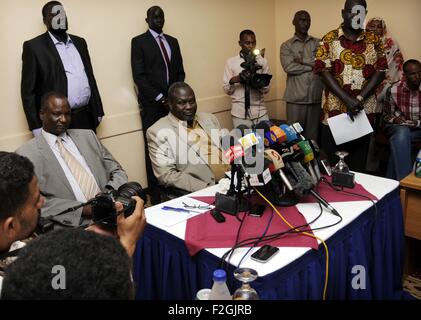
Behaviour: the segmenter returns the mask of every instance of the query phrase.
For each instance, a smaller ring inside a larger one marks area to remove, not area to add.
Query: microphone
[[[333,215],[340,216],[336,209],[331,206],[326,200],[322,198],[320,194],[313,190],[314,186],[312,179],[300,163],[296,162],[292,162],[290,163],[286,163],[286,166],[290,171],[294,177],[297,181],[297,185],[294,189],[294,192],[300,197],[309,193],[315,197],[323,206],[330,210]]]
[[[298,140],[298,138],[297,134],[294,129],[289,126],[285,124],[280,125],[281,130],[282,129],[286,136],[286,140],[288,143],[292,143]]]
[[[320,149],[316,141],[312,140],[308,140],[309,143],[313,151],[314,155],[314,159],[312,162],[314,168],[318,181],[320,181],[321,177],[321,173],[319,165],[320,153]]]
[[[265,147],[269,147],[273,145],[274,144],[278,143],[280,144],[287,141],[287,136],[283,130],[269,121],[261,121],[263,122],[259,122],[256,126],[256,130],[263,130],[263,135],[259,134],[259,131],[256,132],[264,139],[264,143]]]
[[[264,151],[265,157],[267,159],[271,161],[272,163],[273,171],[271,170],[273,173],[278,172],[283,182],[288,189],[289,191],[293,191],[293,187],[292,187],[291,183],[285,174],[282,169],[283,167],[284,169],[285,165],[280,154],[276,151],[272,149],[268,149]]]
[[[314,169],[312,165],[312,161],[314,160],[314,155],[313,150],[310,145],[308,141],[304,140],[297,143],[297,144],[303,152],[304,153],[304,157],[302,162],[309,172],[314,183],[317,184],[319,180]]]

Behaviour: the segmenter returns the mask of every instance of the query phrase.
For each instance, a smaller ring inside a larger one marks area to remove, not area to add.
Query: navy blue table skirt
[[[402,282],[404,255],[404,240],[403,217],[398,188],[380,200],[377,205],[377,216],[374,207],[367,210],[351,223],[327,240],[329,251],[329,274],[327,299],[401,299],[403,295]],[[203,250],[193,257],[189,256],[184,241],[151,225],[147,225],[144,236],[139,242],[134,257],[134,275],[137,299],[194,299],[197,290],[212,287],[212,273],[221,263],[220,259],[207,251]],[[251,284],[256,289],[261,299],[322,299],[322,294],[325,275],[325,251],[322,246],[318,251],[312,250],[283,268],[258,279]],[[353,289],[352,279],[357,275],[351,272],[354,266],[361,266],[365,268],[366,274],[365,289]],[[228,284],[232,292],[241,285],[232,276],[235,267],[230,265],[228,269]]]

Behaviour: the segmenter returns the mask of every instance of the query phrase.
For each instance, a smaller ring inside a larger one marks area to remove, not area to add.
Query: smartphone
[[[329,164],[327,160],[321,159],[323,160],[320,160],[321,163],[324,170],[328,176],[331,176],[332,174],[332,170],[330,165]]]
[[[264,205],[253,205],[250,210],[249,215],[257,217],[261,217],[263,214],[266,208],[266,206]]]
[[[268,245],[265,245],[251,255],[251,259],[260,262],[265,263],[272,258],[275,254],[279,252],[279,248]]]

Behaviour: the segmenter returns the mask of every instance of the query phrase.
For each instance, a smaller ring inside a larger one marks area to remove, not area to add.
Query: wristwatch
[[[363,102],[364,101],[364,97],[360,95],[357,95],[356,98],[358,101]]]

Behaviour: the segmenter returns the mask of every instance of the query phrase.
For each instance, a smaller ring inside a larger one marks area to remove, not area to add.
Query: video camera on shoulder
[[[140,184],[136,182],[127,182],[119,187],[118,190],[113,190],[97,195],[92,202],[92,218],[94,223],[102,226],[107,229],[115,229],[117,225],[117,218],[118,214],[115,207],[115,202],[120,202],[123,206],[123,213],[126,218],[131,215],[136,207],[136,201],[131,196],[138,196],[146,202],[146,194]]]
[[[262,66],[258,64],[256,58],[261,52],[257,49],[253,50],[248,53],[241,51],[240,55],[245,61],[239,65],[244,69],[240,74],[240,78],[242,83],[249,85],[253,89],[259,90],[269,85],[272,75],[262,73],[258,73],[258,70],[262,69]]]

